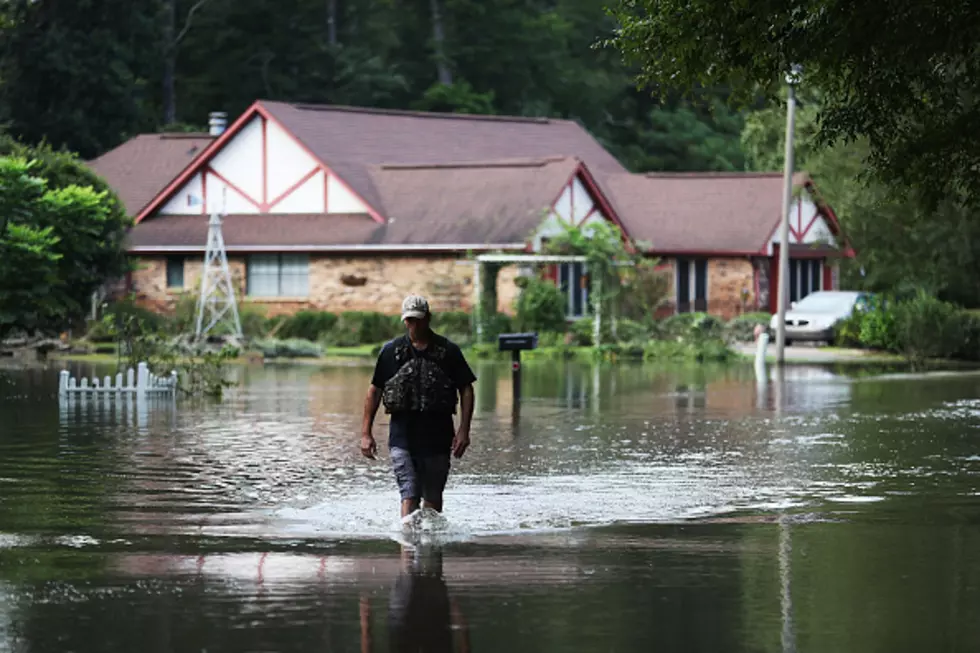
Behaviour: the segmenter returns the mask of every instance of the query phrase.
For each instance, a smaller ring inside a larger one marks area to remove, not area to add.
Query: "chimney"
[[[209,133],[213,136],[220,136],[225,131],[227,124],[227,114],[224,112],[211,112],[209,115]]]

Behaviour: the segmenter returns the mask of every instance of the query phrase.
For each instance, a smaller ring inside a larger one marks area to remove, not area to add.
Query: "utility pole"
[[[802,73],[802,67],[794,64],[786,77],[787,87],[787,118],[784,159],[783,197],[779,236],[778,282],[776,340],[776,365],[783,365],[785,361],[785,316],[789,295],[789,213],[792,200],[792,188],[795,121],[795,87],[799,84]]]

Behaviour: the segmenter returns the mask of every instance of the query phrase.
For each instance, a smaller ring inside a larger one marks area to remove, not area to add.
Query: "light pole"
[[[776,346],[776,365],[783,365],[785,360],[784,354],[785,344],[785,316],[789,295],[789,212],[792,199],[793,155],[794,126],[795,120],[795,87],[799,84],[802,73],[802,67],[794,64],[786,76],[787,88],[787,118],[784,159],[783,200],[779,236],[779,247]]]

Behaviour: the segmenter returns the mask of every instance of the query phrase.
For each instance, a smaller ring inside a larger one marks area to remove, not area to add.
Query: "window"
[[[676,305],[677,313],[698,312],[707,312],[707,259],[688,259],[678,258],[676,269],[677,278],[676,283],[677,296]]]
[[[181,256],[169,256],[166,260],[166,284],[168,288],[184,288],[184,267],[185,257]]]
[[[578,262],[562,263],[558,266],[558,285],[567,299],[566,316],[572,318],[584,317],[590,313],[589,300],[589,280],[585,264]]]
[[[247,261],[247,295],[255,297],[306,297],[309,292],[309,265],[308,256],[304,254],[266,254],[250,256]]]
[[[818,259],[794,259],[789,262],[790,277],[789,281],[790,301],[792,302],[801,300],[810,293],[822,290],[822,261]]]

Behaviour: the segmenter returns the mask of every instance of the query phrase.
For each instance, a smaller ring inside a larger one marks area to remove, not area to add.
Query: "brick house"
[[[773,239],[780,212],[780,175],[632,175],[581,126],[568,120],[409,112],[257,101],[226,129],[219,121],[209,134],[143,134],[88,163],[115,189],[136,222],[127,239],[128,252],[140,263],[126,282],[141,303],[165,311],[199,280],[209,212],[225,212],[223,228],[230,264],[245,302],[264,306],[271,315],[303,309],[397,311],[404,293],[421,292],[431,296],[436,310],[454,307],[469,310],[474,299],[472,253],[487,251],[535,252],[566,223],[614,222],[673,273],[672,299],[661,311],[707,310],[725,316],[772,305],[768,291],[779,246]],[[835,287],[833,259],[845,254],[834,243],[840,229],[831,209],[819,199],[811,180],[800,176],[792,245],[795,298],[817,288]],[[554,276],[567,294],[569,318],[587,313],[586,271],[580,264],[562,264]],[[510,312],[517,293],[517,267],[507,267],[497,277],[498,310]]]

